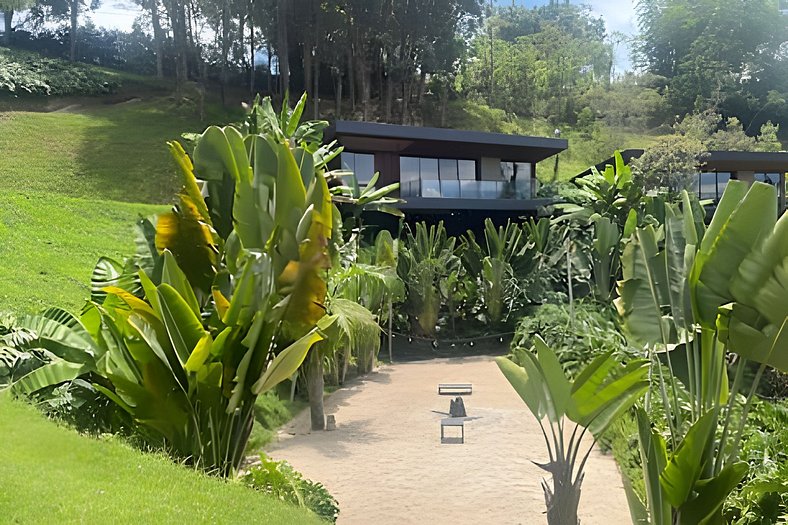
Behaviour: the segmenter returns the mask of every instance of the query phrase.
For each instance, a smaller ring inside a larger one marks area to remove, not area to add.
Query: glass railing
[[[400,191],[402,197],[474,199],[532,199],[536,194],[536,181],[532,179],[524,179],[512,181],[464,180],[420,180],[401,182]]]

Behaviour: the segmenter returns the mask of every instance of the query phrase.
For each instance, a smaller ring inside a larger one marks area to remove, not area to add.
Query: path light
[[[474,342],[472,341],[470,341],[469,344],[470,347],[473,347],[474,346]]]

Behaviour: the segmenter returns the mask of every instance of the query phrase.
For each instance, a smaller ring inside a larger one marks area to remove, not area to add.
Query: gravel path
[[[280,431],[279,440],[268,449],[273,458],[286,459],[308,478],[322,482],[340,502],[340,524],[466,524],[546,524],[541,479],[545,473],[530,461],[546,461],[547,451],[538,425],[489,356],[388,365],[332,394],[326,401],[327,414],[336,414],[336,431],[310,433],[308,409]],[[619,472],[613,458],[594,451],[587,464],[580,506],[580,518],[583,525],[615,525],[631,523]],[[464,398],[468,415],[479,418],[465,423],[465,444],[440,444],[440,414],[433,411],[448,412],[450,397],[436,395],[438,382],[473,382],[473,395]]]

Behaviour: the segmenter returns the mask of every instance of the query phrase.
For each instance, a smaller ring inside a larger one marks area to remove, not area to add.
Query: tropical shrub
[[[260,459],[260,464],[252,466],[242,479],[243,482],[252,488],[271,495],[283,501],[299,506],[307,508],[324,520],[333,523],[337,521],[340,512],[337,501],[322,484],[305,479],[300,473],[294,470],[290,464],[285,461],[275,461],[261,454]]]
[[[305,98],[293,110],[286,107],[278,117],[267,100],[255,105],[248,126],[266,133],[244,133],[233,127],[209,127],[197,140],[192,161],[177,143],[169,143],[184,183],[174,210],[142,223],[136,259],[122,268],[100,260],[91,283],[100,290],[77,317],[53,308],[24,325],[37,335],[36,343],[57,357],[13,383],[12,391],[29,394],[91,372],[100,378],[92,383],[175,456],[223,477],[233,474],[240,464],[252,429],[256,397],[292,375],[335,318],[325,315],[326,284],[323,275],[329,261],[327,249],[335,213],[323,171],[332,154],[316,141],[321,123],[298,126]],[[197,173],[205,183],[206,200],[198,187]],[[138,268],[131,276],[122,272]]]
[[[504,375],[523,400],[540,425],[548,450],[549,462],[535,464],[552,475],[552,488],[546,480],[542,481],[547,509],[547,520],[552,525],[575,525],[579,523],[577,514],[585,463],[599,436],[622,414],[631,408],[648,388],[648,362],[640,358],[622,366],[610,351],[600,355],[581,371],[573,381],[567,378],[554,351],[538,335],[534,337],[535,348],[517,353],[522,367],[504,356],[495,359]],[[591,445],[582,456],[583,438],[588,430],[593,437]],[[571,434],[567,428],[567,420],[575,424]],[[550,439],[543,423],[544,418],[548,422]]]
[[[442,220],[436,225],[427,226],[423,223],[417,223],[415,235],[409,228],[407,232],[406,242],[400,253],[398,261],[398,273],[405,285],[407,292],[407,298],[403,306],[410,322],[412,334],[435,337],[442,303],[444,302],[439,284],[460,268],[460,260],[457,254],[456,238],[447,236]]]
[[[723,513],[727,522],[739,525],[758,525],[785,523],[788,518],[788,403],[784,400],[780,402],[757,401],[752,407],[741,444],[741,457],[751,465],[751,470],[744,484],[726,501]]]
[[[777,221],[775,189],[763,183],[730,182],[707,230],[695,217],[689,197],[684,191],[682,206],[664,203],[665,221],[661,227],[647,226],[636,229],[622,256],[623,275],[616,304],[629,340],[646,348],[650,359],[656,391],[637,412],[637,417],[646,490],[645,502],[630,493],[634,519],[654,524],[721,522],[724,502],[750,469],[741,459],[741,440],[758,382],[767,364],[781,370],[788,369],[788,349],[783,328],[788,324],[788,301],[782,267],[788,257],[788,215]],[[652,406],[660,404],[668,428],[665,436],[651,422]],[[733,380],[729,383],[726,362],[728,351],[738,356]],[[760,365],[753,381],[745,382],[744,373],[750,360]],[[737,401],[740,390],[746,393],[743,404]]]
[[[17,96],[23,94],[58,96],[73,95],[97,95],[111,93],[118,89],[120,83],[117,78],[96,67],[57,59],[47,58],[37,54],[0,48],[0,96],[5,95]]]
[[[620,333],[614,321],[614,313],[589,301],[580,301],[575,304],[571,314],[567,304],[545,304],[534,308],[520,319],[511,343],[512,352],[510,358],[521,366],[520,353],[534,346],[536,338],[541,337],[556,354],[563,368],[570,377],[575,377],[581,369],[599,355],[610,352],[622,361],[631,356],[633,352],[628,351],[626,340]]]

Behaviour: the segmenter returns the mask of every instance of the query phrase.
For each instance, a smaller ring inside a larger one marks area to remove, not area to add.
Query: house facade
[[[380,172],[379,186],[400,182],[399,196],[406,201],[401,207],[408,221],[427,220],[433,222],[443,219],[450,233],[461,233],[482,223],[486,216],[498,221],[533,214],[550,201],[537,197],[536,163],[566,150],[568,141],[561,139],[482,132],[339,120],[327,130],[326,140],[336,140],[344,149],[337,167],[353,171],[361,184],[369,181],[375,172]]]
[[[710,200],[715,203],[719,201],[727,185],[730,180],[740,180],[750,183],[758,181],[773,185],[777,188],[778,200],[776,204],[781,212],[786,209],[786,173],[788,173],[788,152],[709,151],[702,164],[698,168],[698,173],[689,189],[695,192],[701,200]],[[639,157],[645,152],[641,149],[629,149],[621,152],[624,161],[628,163],[632,160]],[[600,170],[604,170],[606,165],[614,165],[614,159],[610,158],[595,166]],[[591,170],[587,170],[577,176],[588,174]]]

